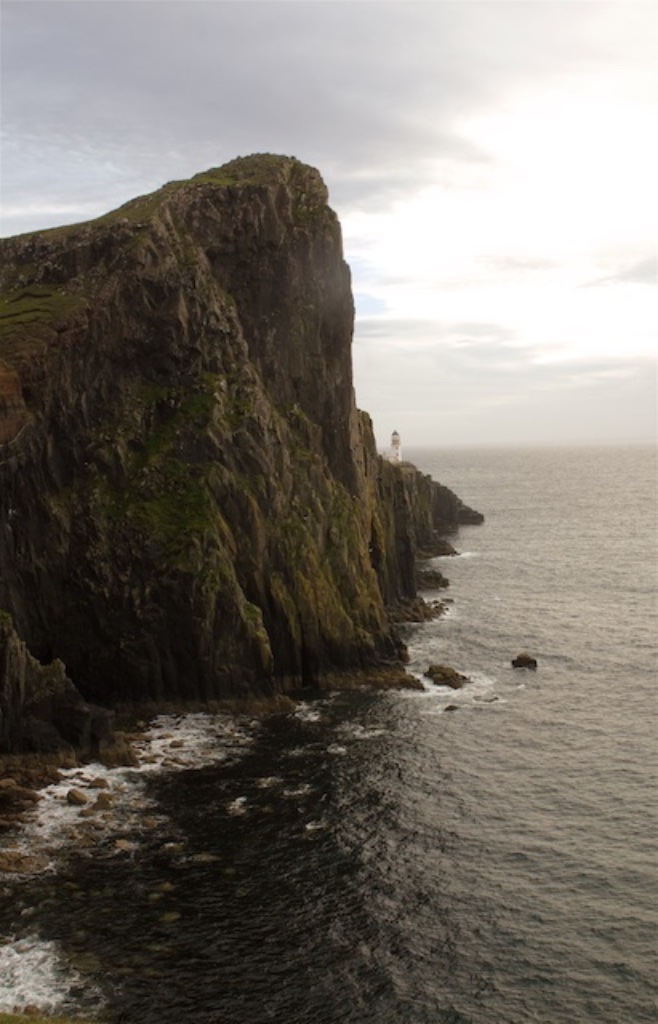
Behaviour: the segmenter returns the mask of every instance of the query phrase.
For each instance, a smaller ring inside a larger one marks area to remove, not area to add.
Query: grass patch
[[[154,385],[147,385],[142,390],[139,398],[140,406],[151,411],[157,421],[146,438],[144,450],[135,467],[138,472],[145,464],[154,460],[170,451],[175,447],[177,439],[183,431],[203,431],[211,421],[217,400],[215,393],[216,380],[213,375],[207,374],[194,384],[194,390],[187,391],[183,388],[170,388]],[[162,411],[158,417],[158,406]]]
[[[268,184],[277,180],[283,168],[288,164],[302,167],[301,163],[294,157],[282,157],[278,155],[265,153],[252,155],[247,157],[239,157],[218,168],[214,168],[199,174],[190,179],[191,184],[241,185],[262,184]]]
[[[0,298],[0,357],[9,358],[27,349],[77,310],[85,307],[86,301],[82,295],[68,292],[53,286],[35,284],[8,292]]]
[[[208,184],[222,187],[273,183],[276,179],[283,165],[282,157],[270,154],[262,154],[251,157],[238,158],[221,167],[202,172],[190,179],[172,180],[155,192],[134,198],[120,207],[86,223],[90,226],[109,224],[123,220],[138,224],[148,220],[175,193],[189,186]],[[65,233],[69,228],[50,228],[50,233]],[[297,165],[302,166],[295,158],[289,158]]]
[[[143,387],[138,399],[141,406],[147,410],[151,424],[140,449],[133,457],[125,477],[114,486],[103,480],[99,492],[103,498],[110,519],[117,523],[121,521],[146,538],[159,544],[167,561],[184,567],[187,563],[187,554],[195,539],[210,529],[217,532],[221,525],[216,511],[213,507],[207,479],[208,467],[201,459],[186,460],[183,454],[188,441],[201,434],[212,420],[217,400],[215,393],[216,377],[207,373],[192,385],[170,388],[150,384]]]
[[[298,183],[304,191],[306,180],[306,167],[298,158],[266,153],[237,158],[222,166],[210,169],[191,178],[168,182],[155,192],[136,197],[119,207],[90,220],[43,230],[38,233],[47,238],[64,239],[81,230],[125,221],[135,225],[145,225],[173,195],[190,187],[207,184],[222,187],[239,187],[277,184],[288,180],[294,189]],[[310,216],[310,209],[305,206],[303,211]],[[30,231],[24,237],[35,233]],[[311,207],[315,207],[317,203],[311,203]],[[136,239],[137,244],[144,239]]]
[[[123,520],[131,524],[141,533],[160,544],[168,561],[178,564],[183,558],[194,538],[213,526],[209,497],[205,482],[197,469],[173,458],[169,458],[158,470],[158,474],[151,493],[140,491],[135,481],[110,495],[109,515],[116,521]]]

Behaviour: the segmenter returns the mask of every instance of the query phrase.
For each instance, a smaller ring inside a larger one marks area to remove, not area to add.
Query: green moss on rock
[[[79,1018],[74,1019],[57,1016],[43,1015],[31,1012],[29,1014],[11,1013],[6,1013],[0,1012],[0,1024],[85,1024],[85,1021]]]
[[[73,314],[85,308],[86,300],[84,295],[47,285],[31,285],[27,287],[19,287],[6,292],[0,298],[0,357],[6,359],[10,362],[18,356],[33,349],[35,344],[63,323]]]

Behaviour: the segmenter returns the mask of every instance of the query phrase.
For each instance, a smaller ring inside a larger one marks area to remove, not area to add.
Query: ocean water
[[[449,663],[472,680],[460,691],[446,691],[427,682],[423,692],[309,695],[294,713],[257,720],[202,716],[159,718],[144,737],[139,770],[86,766],[47,792],[30,825],[4,843],[40,855],[38,868],[0,881],[0,1010],[34,1004],[125,1024],[638,1024],[656,1021],[657,932],[656,779],[656,452],[652,447],[405,451],[405,455],[487,516],[483,526],[462,528],[452,540],[461,555],[437,560],[450,583],[448,612],[437,621],[405,627],[412,669],[421,679],[430,662]],[[110,807],[86,817],[65,802],[69,787],[110,794]],[[513,670],[510,659],[525,649],[539,659],[537,672]]]

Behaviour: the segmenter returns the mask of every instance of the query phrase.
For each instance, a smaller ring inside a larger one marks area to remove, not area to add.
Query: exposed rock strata
[[[450,492],[408,465],[393,466],[377,456],[369,418],[355,407],[351,370],[352,298],[339,225],[318,172],[290,158],[262,156],[243,159],[136,200],[96,222],[4,240],[0,248],[0,607],[11,613],[19,635],[41,663],[60,658],[85,701],[208,699],[274,692],[320,682],[325,673],[370,666],[400,653],[384,606],[416,595],[415,562],[418,551],[431,551],[438,535],[479,518]],[[6,677],[0,683],[6,695],[17,684]]]
[[[6,445],[15,440],[27,421],[27,412],[23,398],[21,383],[18,373],[5,363],[0,360],[0,445]]]
[[[10,616],[0,612],[0,751],[12,752],[20,750],[48,753],[65,749],[102,758],[107,754],[116,761],[120,751],[115,749],[119,741],[113,730],[112,711],[86,702],[67,675],[63,664],[58,658],[48,665],[41,665],[28,651],[26,645],[16,634]]]

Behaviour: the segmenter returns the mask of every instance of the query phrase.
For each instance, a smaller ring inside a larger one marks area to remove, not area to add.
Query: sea
[[[47,790],[29,822],[2,844],[35,857],[35,869],[0,877],[0,1010],[35,1008],[118,1024],[644,1024],[657,1021],[656,681],[657,490],[655,446],[637,444],[583,447],[425,448],[404,454],[486,516],[483,525],[462,527],[451,539],[459,554],[435,560],[451,587],[425,596],[447,602],[444,616],[404,627],[410,670],[424,684],[421,691],[304,694],[295,711],[260,717],[197,714],[160,716],[143,729],[139,768],[109,769],[94,764],[71,770]],[[433,663],[451,665],[470,680],[460,691],[434,686],[424,674]],[[522,651],[537,658],[537,670],[514,669],[510,661]],[[66,802],[71,787],[88,797],[82,809]]]

